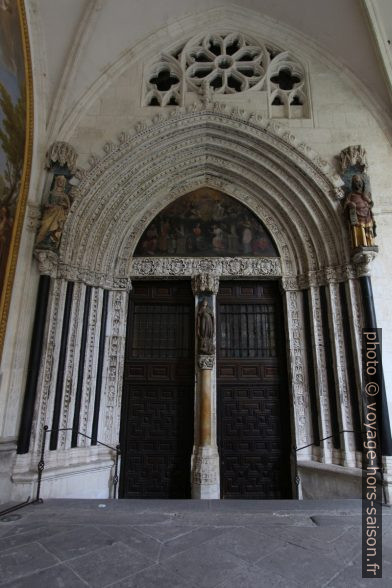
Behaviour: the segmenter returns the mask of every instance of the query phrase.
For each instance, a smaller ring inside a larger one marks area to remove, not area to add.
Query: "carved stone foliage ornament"
[[[270,117],[305,117],[309,115],[308,92],[304,67],[289,53],[269,43],[263,43],[247,35],[237,32],[224,33],[219,32],[198,34],[182,46],[163,53],[146,71],[143,104],[147,106],[184,106],[186,94],[193,93],[202,97],[203,102],[213,101],[214,96],[231,95],[246,92],[263,92],[267,94]]]
[[[341,174],[343,175],[349,167],[354,167],[359,166],[363,170],[367,170],[368,165],[367,161],[367,157],[365,149],[360,145],[356,145],[354,146],[350,146],[342,150],[339,158]]]
[[[78,155],[76,151],[73,146],[68,143],[59,141],[52,144],[48,151],[46,155],[46,165],[47,169],[52,169],[53,165],[57,164],[62,167],[67,167],[70,173],[75,173],[76,169],[76,163]]]
[[[215,276],[226,276],[228,277],[237,275],[255,277],[262,277],[266,276],[277,277],[282,275],[281,260],[277,258],[210,258],[146,258],[133,258],[130,271],[133,277],[139,277],[158,276],[162,277],[181,276],[185,277],[202,274],[211,274]]]
[[[196,322],[196,330],[198,346],[198,353],[203,356],[213,356],[215,352],[214,341],[214,319],[213,312],[206,298],[203,298],[199,304]]]

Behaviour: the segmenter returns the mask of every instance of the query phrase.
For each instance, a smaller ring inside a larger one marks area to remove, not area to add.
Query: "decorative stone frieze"
[[[274,258],[177,258],[173,257],[171,258],[134,258],[131,262],[130,272],[133,277],[145,277],[152,276],[169,277],[176,276],[187,277],[196,276],[195,283],[200,283],[201,291],[208,291],[216,293],[217,281],[220,276],[225,277],[230,277],[238,275],[243,276],[262,277],[266,276],[271,277],[276,277],[280,276],[282,272],[280,259]],[[208,289],[213,287],[213,291]]]

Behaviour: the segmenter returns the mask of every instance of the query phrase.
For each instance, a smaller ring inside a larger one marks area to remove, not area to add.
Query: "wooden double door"
[[[125,361],[121,443],[122,450],[121,495],[128,498],[189,498],[191,494],[191,457],[194,440],[194,399],[195,377],[194,324],[195,305],[190,283],[186,281],[135,282],[130,300]],[[222,498],[281,498],[290,496],[289,448],[290,444],[289,417],[280,300],[277,284],[272,282],[222,282],[217,298],[217,422]]]

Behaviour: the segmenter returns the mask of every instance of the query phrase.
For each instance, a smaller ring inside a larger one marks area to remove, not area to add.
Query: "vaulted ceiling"
[[[40,58],[46,106],[46,123],[61,115],[58,111],[59,100],[63,102],[63,116],[73,107],[94,83],[114,63],[151,34],[161,29],[163,35],[176,30],[177,24],[184,17],[211,9],[223,9],[233,6],[254,11],[293,29],[297,34],[318,45],[320,49],[347,68],[365,85],[384,110],[391,110],[390,90],[391,48],[388,40],[392,34],[392,1],[387,0],[245,0],[235,3],[227,0],[159,0],[26,0],[30,16],[29,21],[32,34],[32,49]]]

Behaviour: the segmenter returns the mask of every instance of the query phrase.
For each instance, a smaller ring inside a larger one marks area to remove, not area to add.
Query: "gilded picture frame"
[[[27,201],[31,168],[33,137],[33,86],[30,48],[25,5],[23,0],[0,0],[0,34],[2,38],[0,56],[0,163],[1,173],[0,232],[0,256],[1,260],[0,285],[0,358],[2,356],[19,248]],[[19,152],[23,160],[17,164],[13,161],[13,169],[9,165],[11,146],[8,150],[4,148],[9,137],[18,136],[21,147]],[[24,118],[24,148],[21,133],[22,127]],[[20,124],[16,129],[12,129],[12,122]],[[13,179],[12,193],[10,177]],[[15,167],[19,175],[16,179]]]

